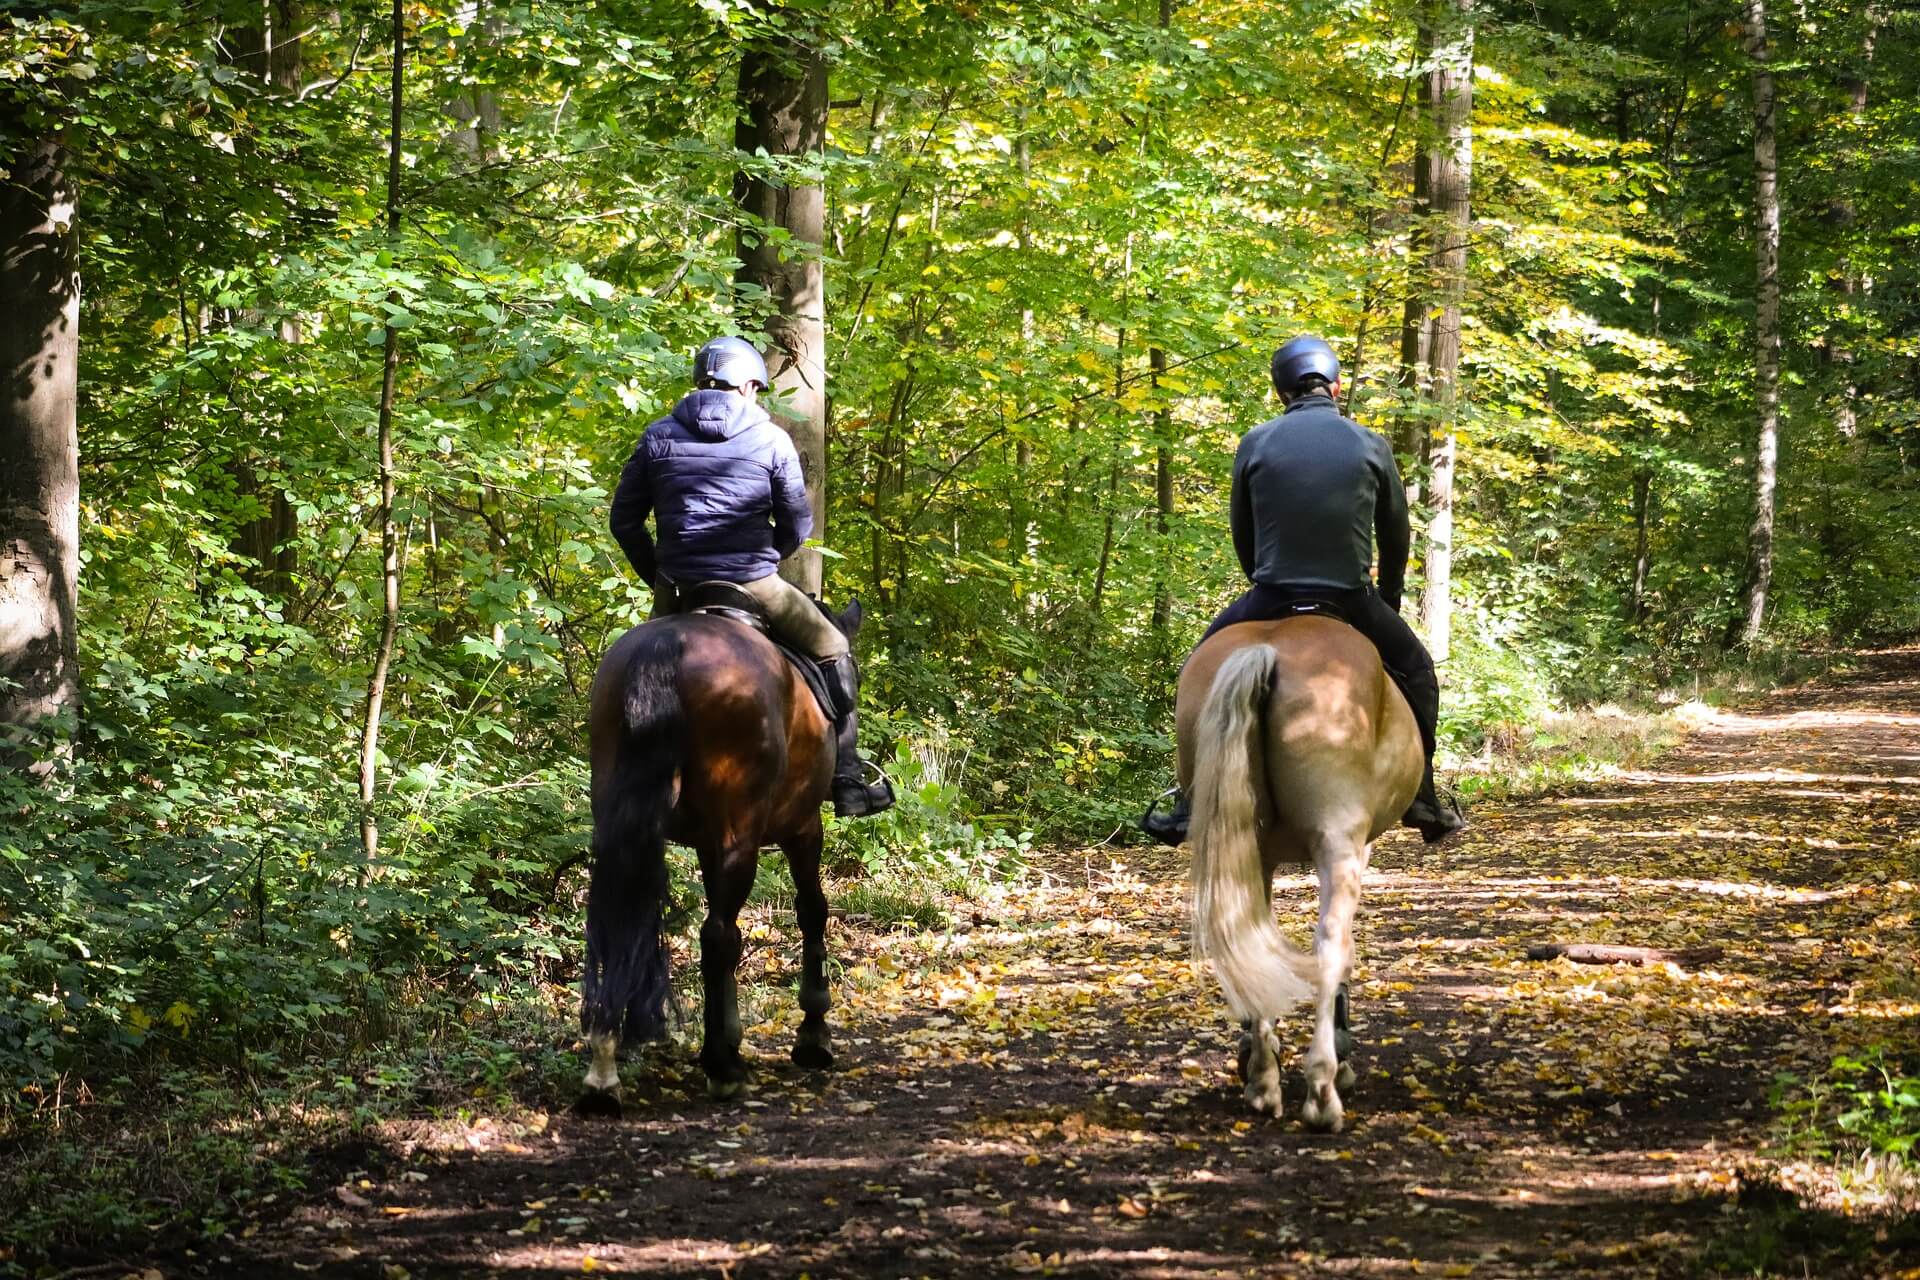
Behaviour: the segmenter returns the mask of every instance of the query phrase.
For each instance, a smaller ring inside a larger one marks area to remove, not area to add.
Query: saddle
[[[694,613],[723,618],[757,631],[766,637],[796,670],[813,695],[823,714],[830,724],[839,719],[835,703],[819,664],[810,656],[788,646],[772,629],[770,619],[763,605],[740,585],[732,582],[716,580],[676,587],[676,613]]]

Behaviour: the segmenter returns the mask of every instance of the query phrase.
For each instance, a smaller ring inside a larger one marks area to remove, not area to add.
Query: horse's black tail
[[[683,641],[675,629],[649,628],[641,632],[627,665],[610,784],[601,791],[594,818],[582,1014],[583,1032],[644,1040],[664,1039],[670,982],[664,919],[670,887],[665,852],[668,822],[687,741],[685,712],[677,683]]]

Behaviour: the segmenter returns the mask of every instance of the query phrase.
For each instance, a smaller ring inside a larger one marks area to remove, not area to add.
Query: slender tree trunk
[[[1645,602],[1645,590],[1650,568],[1650,526],[1652,511],[1652,472],[1643,468],[1634,476],[1635,562],[1629,602],[1629,619],[1635,622],[1643,621],[1646,615]]]
[[[1103,538],[1091,600],[1092,613],[1097,617],[1101,612],[1116,536],[1116,511],[1121,465],[1117,454],[1111,463],[1109,472]]]
[[[376,780],[381,715],[397,633],[400,596],[400,545],[395,519],[395,487],[392,425],[399,360],[398,331],[389,318],[383,338],[383,373],[378,412],[378,476],[380,492],[378,515],[382,538],[383,626],[369,683],[361,750],[359,790],[361,830],[364,852],[370,864],[378,855],[379,833],[373,806]],[[389,158],[386,199],[388,236],[397,244],[400,227],[401,134],[403,98],[404,42],[403,0],[392,0],[392,75],[390,93]],[[400,296],[393,291],[387,301],[397,305]]]
[[[1023,435],[1015,444],[1016,491],[1013,503],[1015,558],[1038,562],[1040,550],[1037,525],[1029,489],[1033,464],[1033,445]],[[1028,131],[1028,106],[1023,102],[1019,109],[1016,161],[1021,183],[1019,220],[1016,235],[1022,270],[1027,268],[1031,246],[1030,221],[1028,207],[1031,191],[1031,149]],[[1023,307],[1021,316],[1022,361],[1031,361],[1034,352],[1036,337],[1035,311],[1030,307]],[[1026,411],[1032,406],[1023,401],[1021,410]]]
[[[1746,0],[1744,11],[1745,46],[1752,65],[1756,290],[1756,312],[1754,332],[1757,433],[1754,479],[1754,512],[1748,540],[1748,565],[1745,620],[1739,638],[1749,646],[1757,641],[1763,628],[1773,563],[1774,514],[1779,432],[1780,309],[1779,258],[1781,228],[1775,130],[1775,97],[1765,0]]]
[[[1156,341],[1149,347],[1149,365],[1156,402],[1155,420],[1157,441],[1155,478],[1156,508],[1156,549],[1155,589],[1151,618],[1152,631],[1164,640],[1171,618],[1171,532],[1174,509],[1174,485],[1172,446],[1173,432],[1170,409],[1161,397],[1161,379],[1167,368],[1167,355]],[[1159,0],[1159,27],[1164,32],[1172,30],[1173,0]]]
[[[1840,438],[1847,441],[1857,466],[1862,461],[1857,418],[1858,389],[1853,348],[1845,343],[1828,348],[1829,357],[1842,371],[1841,386],[1835,410],[1835,429]],[[1849,112],[1856,134],[1846,150],[1858,157],[1858,138],[1868,101],[1870,72],[1884,14],[1878,5],[1869,5],[1866,13],[1868,28],[1862,42],[1860,72],[1847,80]],[[1837,285],[1846,299],[1842,309],[1847,320],[1852,320],[1858,297],[1865,289],[1865,279],[1848,252],[1845,269]],[[1851,198],[1836,202],[1833,211],[1834,221],[1843,228],[1850,228],[1858,215]]]
[[[1155,411],[1157,443],[1156,454],[1156,582],[1151,624],[1155,633],[1165,633],[1171,622],[1171,597],[1172,523],[1175,512],[1175,499],[1172,450],[1171,444],[1173,432],[1170,408],[1162,401]],[[1149,364],[1152,371],[1152,384],[1158,396],[1161,376],[1167,368],[1167,357],[1164,349],[1156,345],[1149,349]]]
[[[282,483],[261,478],[256,467],[258,453],[237,459],[230,466],[237,492],[257,498],[262,513],[237,527],[232,549],[256,568],[241,567],[250,584],[266,594],[287,598],[293,594],[297,555],[291,544],[297,525],[293,506]],[[235,64],[261,80],[273,93],[286,99],[297,95],[301,87],[302,59],[295,0],[261,0],[261,27],[230,30],[225,42]],[[288,317],[278,324],[281,342],[294,343],[301,339],[300,321]],[[241,313],[240,324],[251,329],[264,323],[261,312],[250,308]]]
[[[824,222],[824,187],[817,182],[771,182],[743,171],[735,176],[735,197],[749,219],[787,233],[786,243],[776,242],[751,225],[742,228],[738,243],[739,283],[764,291],[774,310],[765,323],[772,388],[786,397],[789,408],[775,417],[792,436],[801,459],[819,538],[826,533],[827,499],[825,319],[821,251]],[[823,150],[828,108],[826,59],[809,38],[788,36],[753,45],[743,55],[738,78],[739,119],[735,146],[747,156],[762,148],[773,159],[818,159]],[[802,549],[782,564],[782,576],[816,596],[822,590],[823,560],[814,550]]]
[[[1431,390],[1430,355],[1433,305],[1430,266],[1432,231],[1431,171],[1437,144],[1426,131],[1431,128],[1430,76],[1423,76],[1419,106],[1416,110],[1416,145],[1412,168],[1412,186],[1407,253],[1407,291],[1401,326],[1400,383],[1404,413],[1395,440],[1397,452],[1407,460],[1406,488],[1409,505],[1417,507],[1422,499],[1422,479],[1428,459],[1428,444],[1431,434],[1428,399]],[[1434,28],[1423,23],[1419,37],[1423,52],[1430,58],[1435,45]]]
[[[1439,0],[1434,9],[1435,65],[1428,78],[1426,112],[1434,131],[1429,181],[1434,227],[1430,261],[1437,308],[1428,310],[1432,318],[1427,358],[1434,418],[1421,620],[1435,662],[1445,662],[1450,649],[1454,484],[1461,328],[1470,226],[1472,147],[1471,117],[1474,31],[1473,0]]]
[[[54,137],[31,142],[11,161],[0,188],[0,372],[6,379],[0,398],[0,767],[44,772],[69,748],[62,742],[50,753],[28,746],[38,725],[79,711],[76,614],[79,555],[76,403],[79,309],[74,194],[66,173],[66,153]],[[8,121],[10,137],[28,136],[18,119]]]
[[[1110,465],[1105,506],[1104,531],[1091,601],[1092,612],[1096,617],[1100,614],[1116,538],[1117,505],[1121,465],[1121,452],[1116,442]],[[1117,400],[1125,388],[1127,329],[1123,319],[1116,336],[1116,363],[1114,377],[1114,395]],[[1123,317],[1126,310],[1128,286],[1131,278],[1133,233],[1129,232],[1126,238],[1122,267],[1122,295]]]

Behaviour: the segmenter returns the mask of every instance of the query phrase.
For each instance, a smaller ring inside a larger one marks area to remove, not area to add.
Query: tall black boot
[[[1457,800],[1450,796],[1438,796],[1430,757],[1427,762],[1420,789],[1402,819],[1402,824],[1419,830],[1427,844],[1438,843],[1466,828],[1467,822]]]
[[[1191,802],[1185,792],[1176,787],[1156,798],[1137,822],[1140,829],[1159,843],[1175,847],[1187,840],[1191,816]],[[1173,805],[1165,811],[1161,810],[1161,801],[1173,797]]]
[[[819,662],[835,703],[837,714],[834,724],[836,740],[836,761],[832,789],[836,817],[865,817],[884,811],[896,802],[890,783],[882,771],[859,756],[857,745],[857,704],[858,676],[851,654]]]

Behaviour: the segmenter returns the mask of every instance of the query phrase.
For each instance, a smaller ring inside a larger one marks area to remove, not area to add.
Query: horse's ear
[[[855,598],[834,620],[839,630],[850,640],[856,637],[864,619],[864,612],[859,599]]]

